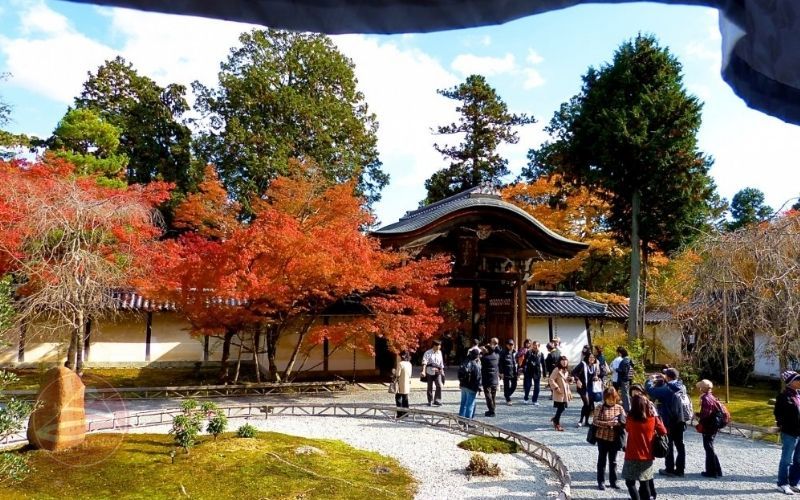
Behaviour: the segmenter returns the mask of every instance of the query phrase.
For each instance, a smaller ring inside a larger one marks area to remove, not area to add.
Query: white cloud
[[[23,35],[19,38],[0,37],[0,50],[6,58],[6,70],[13,75],[8,83],[22,87],[62,103],[70,103],[79,92],[88,70],[96,68],[105,59],[113,55],[112,49],[77,32],[64,17],[50,9],[41,2],[20,4],[17,11]]]
[[[534,65],[539,64],[544,61],[544,58],[533,49],[529,48],[528,52],[528,56],[526,57],[526,61],[531,64]]]
[[[456,57],[451,64],[451,68],[465,76],[473,74],[480,74],[486,76],[496,76],[494,75],[513,73],[517,68],[515,58],[512,53],[507,53],[504,57],[478,56],[471,54],[461,54]]]
[[[527,68],[522,71],[525,77],[523,84],[523,88],[528,90],[545,85],[545,80],[542,76],[539,71],[533,68]]]

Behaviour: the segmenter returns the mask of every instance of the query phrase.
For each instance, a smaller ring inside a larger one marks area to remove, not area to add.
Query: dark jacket
[[[534,379],[540,379],[543,373],[546,373],[546,368],[544,355],[540,352],[534,352],[532,349],[527,351],[523,367],[524,373],[525,375]]]
[[[516,362],[516,350],[511,350],[503,349],[500,354],[499,366],[501,374],[505,377],[516,377],[518,372],[518,366]]]
[[[785,433],[792,436],[800,436],[800,408],[798,408],[793,397],[795,392],[793,389],[788,388],[777,396],[774,411],[775,420],[782,433]]]
[[[574,378],[580,381],[580,387],[575,386],[581,395],[591,389],[594,377],[599,377],[599,367],[595,362],[594,366],[590,366],[587,362],[579,362],[573,369],[571,373]]]
[[[658,402],[657,408],[664,425],[668,428],[675,424],[683,423],[682,416],[683,413],[682,404],[676,393],[680,390],[685,390],[683,383],[679,380],[670,381],[656,386],[650,378],[645,382],[645,388],[649,396]]]
[[[499,384],[499,356],[495,351],[482,356],[481,361],[482,383],[484,387],[497,387]]]
[[[555,349],[549,352],[545,360],[547,376],[549,376],[555,368],[560,358],[561,354],[559,349]]]
[[[478,392],[482,390],[482,364],[479,364],[477,360],[468,363],[469,368],[469,372],[468,383],[465,384],[460,382],[459,386],[469,389],[473,391]]]

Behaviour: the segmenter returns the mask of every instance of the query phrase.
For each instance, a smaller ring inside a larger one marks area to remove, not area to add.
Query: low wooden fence
[[[543,444],[523,435],[480,421],[463,418],[453,414],[414,408],[404,409],[405,415],[397,418],[397,406],[352,403],[306,404],[262,404],[256,405],[224,405],[219,408],[230,418],[271,418],[287,416],[364,418],[414,423],[468,434],[490,436],[515,442],[523,453],[545,464],[553,473],[560,483],[559,499],[569,500],[571,496],[571,480],[569,471],[558,454]],[[135,428],[144,428],[171,424],[173,416],[181,413],[179,409],[140,412],[133,414],[112,415],[108,418],[87,422],[87,432],[123,431]],[[20,445],[26,442],[25,435],[19,434],[10,436],[3,440],[0,445],[11,446]]]
[[[249,396],[259,396],[282,393],[316,393],[345,391],[350,383],[344,380],[335,380],[320,382],[264,383],[233,385],[170,386],[166,387],[99,388],[86,388],[84,398],[95,400],[140,399],[181,398],[203,398]],[[31,401],[35,400],[38,392],[33,390],[8,390],[3,392],[3,399],[13,398]]]

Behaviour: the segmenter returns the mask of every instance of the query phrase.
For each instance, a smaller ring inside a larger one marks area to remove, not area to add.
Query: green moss
[[[218,377],[219,368],[205,367],[200,369],[188,368],[89,368],[85,370],[83,380],[86,386],[92,388],[153,387],[168,386],[213,385],[220,384]],[[18,375],[19,381],[7,387],[7,389],[28,390],[37,390],[45,372],[46,368],[39,370],[10,370]],[[239,382],[252,382],[248,377],[248,373],[243,373]]]
[[[475,436],[459,443],[458,442],[458,447],[470,451],[486,453],[515,453],[518,451],[518,447],[517,443],[500,438],[483,436]]]
[[[9,485],[0,490],[0,499],[49,499],[72,498],[113,499],[207,498],[268,499],[286,498],[325,499],[329,498],[358,499],[411,498],[415,491],[415,483],[411,475],[394,460],[375,453],[355,449],[339,441],[307,439],[275,433],[262,432],[254,439],[237,439],[230,433],[221,435],[216,442],[208,438],[188,454],[178,451],[173,465],[170,453],[173,449],[171,436],[158,434],[101,434],[88,436],[85,445],[64,452],[54,453],[39,451],[25,451],[36,471],[21,483]],[[295,449],[305,445],[319,449],[321,453],[299,454]]]

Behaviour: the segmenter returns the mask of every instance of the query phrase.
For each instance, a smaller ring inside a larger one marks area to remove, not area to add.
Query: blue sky
[[[342,51],[354,60],[361,90],[380,123],[379,147],[385,170],[393,177],[376,209],[380,221],[390,224],[424,197],[424,180],[447,163],[431,146],[446,139],[432,136],[430,128],[455,120],[455,103],[435,94],[437,89],[454,86],[471,73],[483,73],[513,111],[535,115],[539,123],[520,129],[521,143],[501,149],[515,173],[523,167],[527,150],[546,139],[543,129],[558,106],[580,90],[580,78],[590,65],[598,66],[610,60],[619,44],[641,32],[654,34],[683,63],[686,88],[705,102],[703,126],[700,135],[700,148],[717,159],[712,171],[721,195],[729,199],[743,186],[762,189],[774,209],[800,194],[800,170],[796,165],[800,146],[800,128],[748,108],[720,78],[720,42],[716,10],[706,8],[638,3],[618,5],[585,5],[539,15],[498,26],[425,34],[382,36],[349,35],[333,38]],[[236,36],[252,26],[228,22],[97,7],[56,1],[10,0],[0,5],[0,72],[12,73],[10,79],[0,83],[0,95],[13,106],[11,130],[45,136],[51,132],[88,74],[117,53],[125,56],[138,70],[162,84],[198,80],[213,86],[219,63],[236,43]]]

